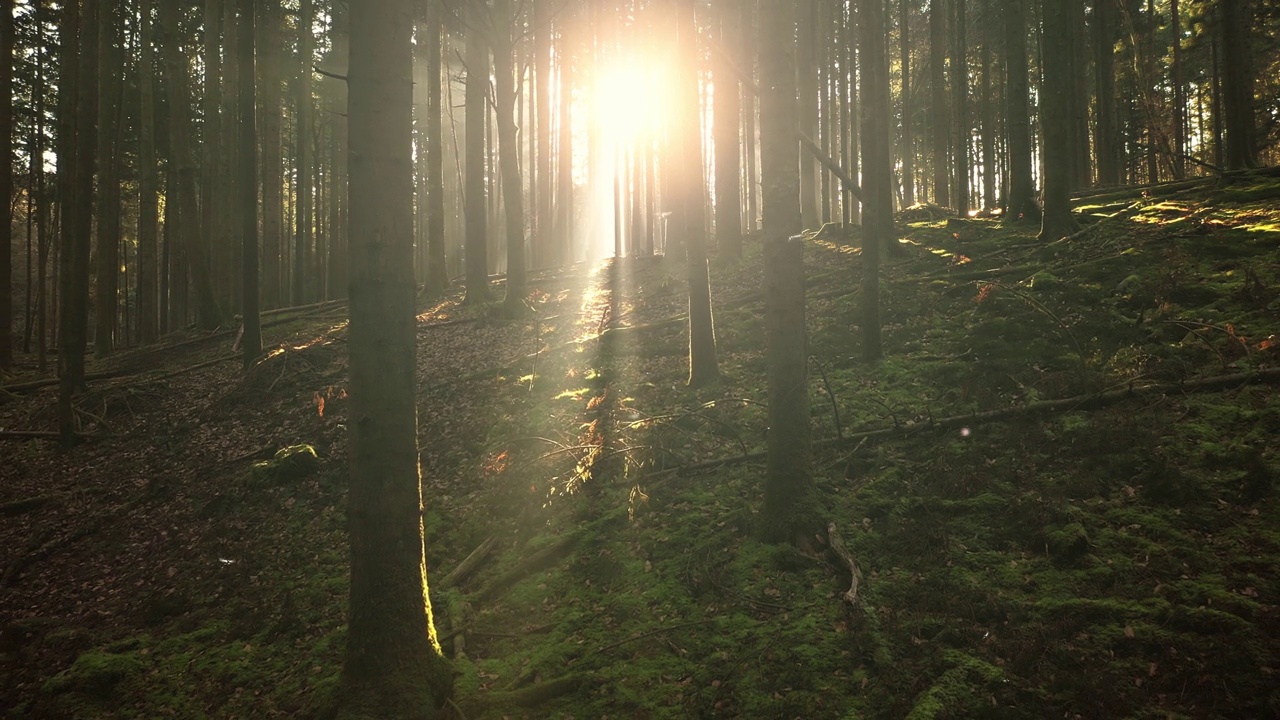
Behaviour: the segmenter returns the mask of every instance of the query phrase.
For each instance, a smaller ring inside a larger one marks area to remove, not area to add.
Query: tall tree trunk
[[[713,106],[714,124],[715,175],[715,226],[718,252],[729,257],[739,258],[742,252],[739,119],[740,111],[740,87],[732,57],[726,56],[738,47],[737,34],[738,9],[731,3],[721,2],[714,8],[720,23],[720,51],[725,54],[715,66]]]
[[[12,207],[8,199],[12,196],[13,178],[12,166],[13,100],[13,59],[14,39],[13,0],[0,0],[0,201],[0,291],[0,367],[7,367],[13,364],[13,346],[12,331],[13,317],[12,294]]]
[[[139,341],[145,345],[154,343],[158,337],[157,275],[158,269],[158,182],[155,140],[155,82],[153,33],[151,0],[139,0],[139,43],[141,54],[139,65],[138,171],[139,175],[139,191],[137,300]]]
[[[166,198],[174,204],[174,222],[166,221],[166,230],[175,246],[173,258],[180,265],[170,283],[176,294],[171,310],[175,327],[185,323],[187,310],[187,283],[194,289],[196,324],[201,330],[211,330],[217,327],[221,319],[210,277],[208,239],[200,222],[199,206],[197,200],[197,169],[194,146],[195,134],[192,121],[189,64],[182,52],[179,20],[183,6],[181,0],[162,0],[159,18],[165,45],[163,51],[167,77],[169,122],[169,180]]]
[[[951,0],[953,4],[951,75],[953,98],[952,103],[954,138],[954,207],[962,216],[968,212],[970,203],[970,144],[972,135],[968,107],[967,22],[965,0]]]
[[[1187,152],[1187,101],[1182,64],[1182,24],[1178,0],[1170,0],[1172,49],[1171,80],[1173,87],[1173,110],[1172,115],[1174,142],[1172,163],[1174,178],[1179,179],[1185,177],[1185,156]]]
[[[1009,187],[1004,217],[1040,222],[1041,212],[1037,202],[1032,170],[1031,129],[1029,109],[1029,76],[1027,46],[1027,0],[1003,0],[1003,23],[1007,80],[1006,97],[1006,129],[1008,138]]]
[[[766,294],[771,300],[768,311],[769,397],[768,469],[765,482],[762,527],[764,536],[771,541],[789,541],[804,524],[813,489],[810,461],[810,435],[805,360],[794,361],[805,354],[802,341],[797,349],[795,333],[804,338],[803,270],[794,268],[796,258],[787,266],[794,271],[767,279]],[[802,229],[798,144],[794,136],[797,118],[796,73],[795,4],[789,0],[761,0],[759,56],[760,78],[760,127],[763,213],[762,222],[770,266],[777,266],[786,254],[798,255],[802,249],[789,239]]]
[[[202,46],[204,70],[202,108],[203,119],[200,128],[201,154],[199,166],[200,225],[203,230],[209,265],[209,275],[215,289],[215,297],[225,301],[226,295],[220,292],[226,260],[226,250],[233,227],[229,222],[230,198],[226,192],[227,182],[224,137],[224,127],[234,124],[228,115],[223,123],[223,100],[225,80],[223,76],[221,37],[225,20],[225,5],[236,0],[205,0]]]
[[[396,717],[411,720],[434,718],[451,693],[452,678],[436,638],[428,589],[422,517],[424,512],[417,443],[415,282],[413,277],[412,140],[412,4],[406,0],[371,2],[350,15],[351,45],[349,76],[351,239],[349,246],[350,279],[350,383],[351,391],[349,521],[351,576],[346,655],[340,681],[338,718]]]
[[[240,79],[238,49],[241,29],[236,20],[237,4],[240,0],[224,0],[222,88],[221,133],[217,140],[220,149],[218,170],[221,186],[218,190],[225,213],[222,223],[224,237],[213,248],[217,271],[213,278],[219,301],[232,312],[240,312],[243,294],[240,262],[243,255],[243,242],[236,242],[243,224],[242,215],[245,210],[256,211],[256,197],[253,205],[242,208],[238,186],[242,175],[240,169],[240,129],[234,119],[239,115]]]
[[[262,236],[262,289],[261,296],[263,309],[270,310],[281,306],[285,299],[282,295],[282,254],[284,250],[283,168],[282,147],[282,13],[279,0],[263,0],[259,5],[258,52],[259,64],[261,136]]]
[[[932,131],[932,141],[931,152],[933,164],[933,203],[946,207],[951,203],[949,192],[951,167],[948,150],[948,139],[949,115],[947,111],[945,62],[946,58],[945,38],[946,34],[946,3],[941,0],[931,0],[929,12],[930,80],[931,101],[929,114]]]
[[[426,64],[426,109],[424,146],[425,156],[424,180],[425,198],[425,224],[427,248],[427,261],[424,291],[429,299],[441,298],[450,283],[446,266],[444,187],[443,180],[442,96],[442,24],[439,3],[431,2],[427,4],[426,20],[424,24]]]
[[[476,6],[473,10],[466,38],[465,137],[465,184],[464,195],[466,222],[465,257],[466,302],[470,304],[481,304],[489,300],[488,273],[488,248],[486,177],[486,122],[489,81],[489,50],[479,30],[484,21],[484,10]]]
[[[297,187],[297,210],[295,214],[295,224],[292,299],[295,305],[303,304],[307,297],[308,256],[311,250],[312,236],[312,136],[311,107],[312,103],[311,82],[314,37],[312,27],[314,16],[313,0],[301,0],[300,4],[298,52],[299,74],[297,93],[295,100],[297,117],[296,137],[297,157],[296,177]]]
[[[240,14],[237,38],[238,103],[239,115],[239,198],[242,241],[242,309],[244,329],[242,343],[244,365],[247,370],[262,353],[262,344],[259,310],[258,202],[257,133],[256,127],[255,16],[254,0],[236,0]]]
[[[1115,185],[1120,183],[1119,142],[1116,104],[1114,51],[1116,32],[1116,0],[1095,0],[1094,17],[1095,121],[1095,160],[1099,185]]]
[[[1070,31],[1071,13],[1070,3],[1078,0],[1045,0],[1043,8],[1044,16],[1043,81],[1041,89],[1044,160],[1044,204],[1040,240],[1048,242],[1072,234],[1078,227],[1071,210],[1069,194],[1071,185],[1072,154],[1074,150],[1069,143],[1072,119],[1070,115],[1070,94],[1075,90],[1071,72],[1072,35]]]
[[[810,138],[817,138],[818,114],[818,94],[816,52],[817,43],[816,0],[795,0],[798,29],[798,40],[796,61],[797,71],[796,83],[799,101],[798,110],[798,128]],[[800,190],[802,221],[803,227],[817,229],[821,223],[818,204],[818,186],[817,165],[811,153],[802,153],[800,157]]]
[[[96,143],[98,53],[77,51],[83,38],[96,41],[99,3],[89,0],[82,5],[74,1],[63,3],[61,92],[67,93],[67,101],[61,104],[62,118],[59,158],[66,158],[59,166],[62,234],[59,281],[59,361],[60,375],[58,417],[63,442],[70,445],[76,436],[72,396],[84,386],[84,358],[87,341],[90,245],[93,199],[93,172]]]
[[[95,283],[96,294],[94,347],[96,358],[106,357],[114,347],[118,312],[121,227],[121,207],[119,143],[123,80],[120,70],[124,62],[120,33],[120,0],[103,0],[101,4],[97,42],[100,63],[99,84],[100,99],[98,111],[98,175],[96,212],[97,244]]]
[[[551,88],[552,66],[551,54],[553,33],[552,21],[555,14],[551,3],[533,2],[534,63],[536,82],[536,133],[534,166],[536,171],[533,186],[534,216],[532,246],[534,250],[533,265],[544,266],[553,264],[555,255],[552,245],[553,230],[552,211],[553,186],[552,163],[552,99]]]
[[[994,38],[997,34],[987,21],[992,15],[993,0],[984,0],[982,10],[983,18],[981,38],[982,45],[981,52],[981,134],[982,176],[983,197],[979,207],[988,209],[997,207],[996,184],[998,173],[996,165],[995,149],[996,128],[992,81],[993,66],[992,61]]]
[[[859,44],[863,86],[862,112],[863,208],[862,279],[860,316],[863,358],[868,362],[878,361],[882,356],[879,286],[879,262],[881,247],[896,242],[893,216],[889,118],[891,110],[884,22],[884,0],[860,0],[861,14],[860,40]]]
[[[499,166],[503,187],[505,218],[507,265],[504,312],[507,317],[514,318],[525,314],[526,279],[527,273],[525,253],[525,222],[519,141],[515,116],[517,97],[516,91],[514,46],[510,35],[517,20],[512,0],[495,0],[494,13],[496,18],[493,47],[495,87],[495,120],[497,127],[500,158]]]
[[[689,387],[701,387],[717,380],[719,375],[706,248],[705,213],[706,197],[702,169],[702,134],[700,126],[697,31],[694,0],[677,0],[677,55],[680,59],[680,73],[677,81],[678,107],[677,123],[684,166],[681,171],[677,202],[676,226],[682,236],[687,262],[689,330]]]
[[[911,0],[899,0],[900,20],[901,113],[902,182],[904,206],[910,206],[915,204],[914,168],[915,158],[913,131],[913,108],[911,102],[911,67],[910,22]]]
[[[747,232],[754,232],[758,226],[759,211],[756,122],[756,96],[744,86],[741,94],[744,166],[745,170],[744,185],[746,189],[745,226]],[[744,59],[744,70],[754,79],[756,52],[756,0],[741,3],[742,15],[740,29],[741,49],[740,57]]]
[[[1223,76],[1226,161],[1226,169],[1242,169],[1256,167],[1258,163],[1255,138],[1254,99],[1253,78],[1249,50],[1251,15],[1249,0],[1221,0],[1220,6],[1224,54],[1224,71]]]
[[[572,91],[574,83],[573,62],[573,35],[571,31],[573,19],[568,8],[558,14],[557,24],[559,28],[559,77],[558,148],[557,191],[555,196],[558,234],[561,238],[556,256],[559,261],[571,263],[575,259],[574,236],[574,195],[573,174]]]

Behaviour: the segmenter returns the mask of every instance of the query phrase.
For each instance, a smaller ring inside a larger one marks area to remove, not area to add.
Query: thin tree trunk
[[[946,58],[945,37],[946,22],[945,3],[940,0],[934,0],[930,5],[929,27],[931,104],[930,109],[930,123],[932,128],[933,202],[944,207],[950,205],[950,162],[948,152],[948,114],[947,110],[945,62]]]
[[[1243,169],[1258,166],[1255,138],[1253,75],[1250,65],[1249,44],[1251,14],[1248,0],[1221,0],[1220,6],[1224,53],[1224,103],[1226,162],[1226,169]]]
[[[13,0],[0,0],[0,207],[0,289],[0,367],[7,367],[13,364],[13,344],[12,333],[13,317],[12,294],[12,208],[9,200],[12,196],[13,178],[12,164],[13,104],[13,61],[14,39]],[[30,313],[28,302],[28,318]]]
[[[988,209],[997,207],[996,190],[997,174],[995,152],[996,125],[994,108],[995,104],[992,94],[992,68],[993,39],[996,34],[987,22],[983,22],[981,38],[981,70],[982,74],[981,87],[981,133],[982,177],[983,198],[978,207]],[[983,0],[983,21],[991,17],[994,0]]]
[[[472,12],[472,21],[466,37],[465,140],[465,184],[466,244],[465,248],[466,302],[470,304],[482,304],[489,299],[488,276],[488,248],[486,178],[486,131],[487,99],[489,84],[489,51],[477,28],[483,24],[484,12],[477,6]]]
[[[297,209],[295,213],[294,254],[292,286],[292,300],[295,305],[302,305],[307,299],[307,273],[312,240],[312,188],[311,69],[314,40],[312,26],[314,15],[313,0],[301,0],[300,9],[298,51],[299,75],[297,94],[295,99],[297,123],[295,131],[297,152],[296,180],[297,184]]]
[[[158,337],[157,277],[158,267],[158,182],[155,140],[155,68],[151,0],[139,0],[140,27],[139,42],[141,53],[138,82],[140,86],[138,130],[139,143],[138,147],[139,199],[137,281],[138,334],[140,342],[145,345],[154,343]]]
[[[259,5],[258,52],[259,64],[261,136],[262,236],[261,268],[262,276],[262,309],[269,310],[280,307],[283,302],[281,261],[284,250],[282,130],[281,126],[282,104],[282,15],[279,0],[263,0]]]
[[[255,64],[255,15],[254,0],[237,0],[240,15],[237,39],[238,102],[239,116],[239,198],[242,241],[242,309],[244,328],[242,343],[244,367],[248,370],[261,354],[262,344],[259,312],[258,193]]]
[[[1004,216],[1014,220],[1041,221],[1041,212],[1037,203],[1032,170],[1031,127],[1029,111],[1029,77],[1027,47],[1027,21],[1026,16],[1027,0],[1004,0],[1003,22],[1007,79],[1006,100],[1006,130],[1008,138],[1009,188]]]
[[[715,180],[715,218],[717,251],[728,257],[740,258],[742,251],[739,120],[740,110],[740,86],[731,57],[722,57],[715,67],[714,117]],[[722,53],[731,53],[737,46],[737,28],[738,10],[729,3],[720,3],[714,8],[720,23],[720,49]]]
[[[572,59],[573,49],[571,27],[574,20],[567,9],[561,11],[558,19],[559,31],[559,69],[560,73],[558,125],[558,168],[557,172],[558,186],[555,197],[558,234],[562,238],[555,257],[561,262],[571,263],[575,260],[574,233],[573,137],[572,128],[572,93],[574,78]]]
[[[426,21],[423,29],[425,34],[426,76],[425,160],[424,186],[425,192],[425,223],[427,250],[427,261],[424,291],[429,299],[440,298],[450,284],[446,264],[444,187],[443,180],[442,98],[442,27],[439,3],[432,2],[427,5]]]
[[[797,71],[796,84],[799,102],[798,128],[810,138],[817,137],[818,115],[818,96],[816,50],[817,43],[816,0],[795,0],[798,26],[798,40],[796,61]],[[821,223],[818,205],[818,194],[817,165],[811,153],[802,153],[800,157],[800,188],[802,223],[804,227],[817,229]]]
[[[60,273],[59,352],[60,377],[58,407],[59,428],[64,444],[70,444],[76,439],[72,396],[84,386],[84,358],[87,341],[90,245],[93,199],[93,171],[96,143],[98,54],[94,52],[77,52],[82,38],[97,39],[98,3],[88,0],[82,8],[77,1],[63,4],[62,46],[63,60],[60,84],[68,99],[59,108],[67,114],[62,117],[62,142],[58,152],[67,162],[59,164],[60,196],[62,200]]]
[[[697,27],[694,0],[677,0],[677,55],[681,60],[677,84],[679,116],[678,123],[681,145],[680,157],[687,158],[686,165],[680,175],[681,185],[678,192],[677,226],[681,233],[687,261],[689,331],[689,387],[701,387],[717,380],[719,375],[706,248],[704,213],[706,200],[702,171],[702,135],[699,120]]]
[[[879,284],[879,260],[882,247],[896,242],[892,207],[892,167],[890,153],[891,141],[889,118],[891,106],[886,45],[884,29],[884,0],[861,0],[860,54],[863,90],[862,166],[864,208],[863,212],[862,281],[860,308],[862,355],[867,362],[877,362],[882,356]]]
[[[952,103],[954,138],[954,207],[962,216],[968,212],[970,204],[970,185],[969,181],[971,128],[968,107],[967,22],[965,0],[951,0],[954,12],[952,30],[951,78],[953,97]]]
[[[913,110],[911,102],[911,53],[909,25],[911,5],[910,0],[899,0],[900,20],[901,109],[902,184],[904,206],[910,206],[916,203],[914,182],[915,168],[913,128]]]
[[[120,70],[124,63],[123,50],[120,34],[120,0],[102,0],[96,41],[100,64],[98,122],[98,159],[96,260],[95,287],[96,293],[94,347],[96,357],[103,358],[110,354],[114,346],[118,312],[121,224],[121,209],[119,141],[123,80]]]
[[[1120,183],[1120,171],[1118,141],[1118,126],[1116,116],[1115,69],[1114,61],[1116,0],[1095,0],[1094,19],[1095,119],[1095,161],[1100,185],[1115,185]]]
[[[525,221],[521,171],[519,159],[520,151],[515,114],[517,102],[514,49],[510,32],[516,21],[515,10],[511,0],[495,0],[494,10],[497,19],[493,49],[495,85],[495,120],[497,127],[500,158],[499,165],[503,186],[506,234],[507,272],[503,312],[511,319],[523,315],[527,309],[524,303],[526,294]]]

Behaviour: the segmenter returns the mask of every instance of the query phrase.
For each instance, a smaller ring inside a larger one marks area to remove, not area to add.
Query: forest
[[[1272,0],[0,0],[0,286],[0,718],[573,718],[1280,718],[1280,5]]]

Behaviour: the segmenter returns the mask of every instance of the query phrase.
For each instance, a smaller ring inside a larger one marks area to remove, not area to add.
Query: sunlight
[[[630,205],[632,189],[628,176],[628,158],[634,159],[640,155],[639,149],[652,141],[659,134],[668,103],[663,90],[669,87],[669,63],[651,48],[633,46],[601,61],[594,74],[589,97],[590,109],[590,132],[595,150],[590,153],[586,192],[589,199],[583,220],[590,258],[611,257],[614,253],[615,227],[615,199],[620,200],[625,215]],[[629,224],[625,217],[622,222],[623,235],[628,234]],[[615,198],[616,188],[622,194]]]

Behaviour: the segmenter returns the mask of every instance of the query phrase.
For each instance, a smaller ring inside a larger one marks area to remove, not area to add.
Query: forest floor
[[[904,255],[888,260],[882,292],[885,359],[872,367],[859,360],[857,238],[814,239],[807,248],[814,470],[824,512],[861,570],[854,594],[848,564],[818,536],[806,550],[756,540],[766,426],[759,241],[750,241],[743,262],[712,261],[722,382],[687,390],[684,269],[674,260],[641,258],[535,274],[528,321],[499,321],[495,307],[462,308],[457,293],[419,315],[419,425],[435,627],[458,676],[448,715],[457,718],[1043,718],[1047,717],[1236,718],[1280,717],[1280,399],[1280,182],[1249,179],[1081,201],[1082,233],[1054,244],[1036,241],[1034,228],[992,219],[949,219],[919,209],[901,217]],[[171,337],[163,347],[122,352],[89,370],[109,373],[77,402],[87,440],[69,451],[41,438],[0,439],[0,716],[59,718],[322,717],[331,705],[342,658],[346,593],[344,308],[324,305],[267,328],[270,356],[246,376],[230,354],[234,334]],[[21,385],[39,377],[30,368],[0,390],[0,431],[52,430],[56,388]]]

